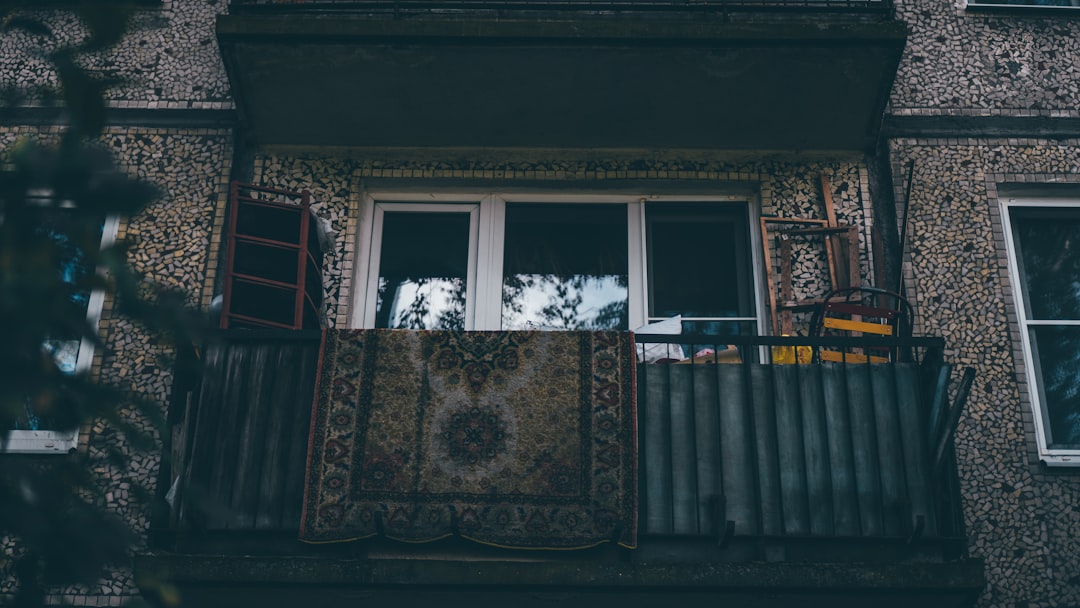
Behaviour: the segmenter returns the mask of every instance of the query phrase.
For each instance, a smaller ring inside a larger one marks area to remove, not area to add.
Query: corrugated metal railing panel
[[[205,347],[202,384],[194,410],[188,421],[190,452],[182,489],[180,524],[183,528],[216,529],[297,529],[299,524],[311,407],[314,390],[319,341],[317,337],[300,340],[258,339],[255,331],[246,340],[240,331],[227,341],[213,341]]]
[[[716,535],[731,521],[735,535],[766,536],[908,537],[921,525],[925,536],[937,535],[936,508],[928,462],[925,416],[916,364],[906,362],[876,365],[811,364],[803,365],[639,365],[643,463],[643,533],[666,535]]]

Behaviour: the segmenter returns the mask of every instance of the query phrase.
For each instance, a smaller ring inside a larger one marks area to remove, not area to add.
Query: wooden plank
[[[851,320],[831,317],[827,317],[822,320],[822,327],[844,331],[849,331],[889,336],[893,335],[893,326],[879,323]]]
[[[848,248],[847,246],[848,258],[847,264],[848,272],[848,285],[853,287],[861,285],[860,268],[860,263],[858,234],[858,230],[856,226],[850,226],[848,229]]]
[[[767,226],[767,219],[763,217],[759,219],[761,233],[766,275],[766,284],[768,293],[772,331],[774,335],[779,334],[779,329],[777,313],[776,292],[773,275],[773,258],[769,247],[770,241]]]
[[[879,536],[883,535],[881,484],[875,421],[872,403],[874,397],[870,381],[870,365],[850,365],[844,367],[846,375],[852,442],[854,452],[855,474],[861,532],[862,536]]]
[[[822,367],[818,365],[799,366],[799,397],[801,405],[802,427],[808,505],[810,534],[821,536],[831,536],[833,531],[832,479],[829,455],[829,440],[822,383]]]
[[[842,362],[851,363],[866,363],[868,359],[867,355],[856,353],[843,353],[838,351],[828,350],[822,348],[818,350],[821,361],[824,361],[842,363]],[[869,363],[888,363],[889,359],[884,357],[869,355]]]
[[[782,522],[783,534],[805,535],[810,533],[810,523],[803,427],[800,410],[800,386],[799,377],[801,365],[777,365],[772,368],[775,405],[775,414]]]
[[[671,478],[671,530],[672,534],[689,535],[698,533],[698,491],[697,487],[694,382],[698,366],[687,366],[681,367],[667,366],[670,375],[669,382],[670,447],[671,459],[669,474]]]
[[[900,433],[894,365],[875,365],[869,366],[873,397],[871,404],[874,414],[878,451],[876,461],[880,464],[883,526],[885,534],[889,536],[906,536],[909,532],[911,519]]]
[[[640,406],[644,408],[645,425],[642,434],[644,440],[642,448],[645,454],[643,476],[645,481],[644,522],[644,534],[672,534],[671,471],[671,418],[668,398],[670,394],[670,366],[642,365],[638,368],[644,371],[646,389],[644,402]]]
[[[818,227],[827,226],[827,221],[815,219],[797,218],[783,218],[775,216],[763,216],[759,218],[765,264],[766,278],[766,284],[768,292],[772,335],[779,335],[781,332],[779,318],[779,308],[777,302],[772,250],[770,248],[771,241],[769,228],[770,224],[779,226],[790,225],[808,225]],[[834,271],[830,267],[830,272]]]
[[[262,409],[262,415],[267,420],[262,455],[265,462],[262,468],[255,526],[260,529],[279,529],[284,527],[287,504],[296,500],[288,492],[287,485],[290,469],[296,467],[295,458],[306,463],[306,454],[299,454],[293,445],[294,440],[306,443],[306,438],[295,437],[294,430],[296,412],[309,412],[312,400],[312,387],[305,382],[302,376],[304,368],[304,356],[311,356],[310,347],[300,343],[274,345],[267,355],[272,369],[268,401]],[[303,427],[307,428],[309,423],[303,422]]]
[[[850,272],[849,268],[850,262],[845,260],[842,269],[839,262],[844,259],[839,255],[842,250],[841,239],[837,234],[827,237],[831,245],[830,250],[834,253],[834,257],[829,261],[833,264],[831,271],[832,287],[835,288],[859,285],[857,281],[846,285],[841,284],[836,280],[841,277],[845,277],[845,273]],[[832,196],[831,185],[826,175],[821,174],[820,179],[823,195],[823,199],[826,218],[829,227],[838,227]]]
[[[828,226],[828,220],[805,218],[791,218],[776,216],[761,216],[762,223],[766,225],[770,224],[783,225],[800,225],[823,226]]]
[[[822,365],[822,383],[832,489],[833,521],[834,534],[838,536],[857,536],[861,530],[856,485],[854,458],[846,382],[845,367],[841,365]]]
[[[259,497],[256,505],[254,527],[258,529],[272,529],[278,527],[283,506],[283,489],[279,485],[286,472],[286,463],[281,462],[281,456],[288,451],[288,421],[286,414],[289,408],[282,403],[292,396],[288,385],[294,380],[294,373],[285,348],[273,348],[268,359],[273,367],[270,373],[271,388],[268,395],[275,401],[260,414],[267,420],[263,432],[265,444],[265,463],[261,469],[259,484]]]
[[[209,529],[234,528],[236,524],[232,509],[232,491],[236,481],[236,464],[240,442],[232,438],[239,434],[241,422],[244,418],[245,396],[247,389],[247,376],[243,373],[247,352],[230,344],[227,348],[224,361],[225,371],[222,388],[217,399],[209,405],[222,409],[218,427],[207,431],[214,444],[212,460],[214,464],[207,483],[206,524]]]
[[[826,311],[854,315],[858,315],[882,318],[891,320],[899,314],[899,310],[873,306],[869,306],[854,302],[832,301],[826,305]]]
[[[791,261],[791,246],[790,239],[781,235],[780,241],[781,285],[781,298],[785,301],[789,301],[793,299],[793,282]],[[780,330],[782,334],[790,335],[792,331],[792,312],[788,309],[782,309],[781,314]]]
[[[233,515],[233,525],[245,529],[254,529],[260,491],[261,469],[265,461],[264,447],[266,439],[264,434],[266,410],[273,398],[269,381],[276,370],[269,357],[272,347],[264,343],[245,346],[246,355],[242,372],[246,378],[247,391],[242,395],[242,401],[236,404],[238,408],[237,432],[230,440],[237,442],[236,459],[230,462],[233,474],[232,494],[230,504]]]
[[[850,227],[846,225],[831,226],[795,229],[787,229],[778,231],[780,235],[795,236],[831,236],[836,235],[846,237],[849,231]]]
[[[722,528],[724,522],[716,521],[713,506],[723,492],[721,458],[719,410],[717,371],[714,366],[704,366],[697,369],[694,387],[694,409],[696,456],[698,531],[702,534],[716,535]]]
[[[717,392],[719,400],[720,447],[723,490],[728,518],[735,522],[735,533],[741,535],[757,534],[760,526],[760,521],[756,497],[757,493],[756,456],[754,448],[754,435],[750,409],[750,387],[747,381],[749,375],[743,366],[716,366]]]

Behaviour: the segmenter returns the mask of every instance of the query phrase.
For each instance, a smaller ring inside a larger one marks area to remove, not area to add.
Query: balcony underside
[[[983,583],[982,562],[972,560],[943,564],[830,564],[722,563],[685,565],[599,564],[580,562],[493,562],[487,561],[225,557],[141,555],[136,560],[136,579],[148,574],[165,575],[180,587],[185,604],[210,607],[245,605],[274,606],[357,604],[400,607],[459,606],[553,606],[590,608],[602,605],[636,607],[671,606],[673,601],[687,607],[727,605],[765,608],[798,605],[897,607],[917,605],[927,607],[970,606]]]
[[[366,148],[460,147],[811,150],[865,150],[872,145],[906,37],[904,24],[892,21],[837,23],[827,20],[816,22],[724,23],[716,19],[671,20],[576,17],[524,19],[354,17],[300,14],[222,16],[218,22],[218,37],[245,125],[256,144],[270,146]]]

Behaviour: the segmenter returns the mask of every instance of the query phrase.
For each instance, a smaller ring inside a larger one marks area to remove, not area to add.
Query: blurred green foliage
[[[122,471],[133,450],[160,450],[148,428],[163,429],[162,405],[126,389],[62,369],[43,345],[59,336],[84,338],[103,349],[79,299],[94,290],[108,290],[115,298],[114,314],[122,314],[159,335],[162,343],[187,344],[199,316],[185,308],[183,294],[163,290],[131,272],[126,263],[127,243],[119,242],[101,249],[101,221],[108,216],[132,217],[158,196],[157,188],[119,171],[110,152],[96,144],[106,124],[105,93],[114,82],[84,67],[87,54],[106,52],[124,37],[135,5],[100,0],[65,3],[62,9],[41,10],[41,2],[5,3],[0,8],[0,35],[33,41],[34,51],[51,65],[57,80],[51,97],[62,104],[66,120],[60,136],[18,139],[0,151],[0,415],[0,448],[8,432],[30,413],[49,420],[53,430],[70,430],[93,422],[124,436],[104,458],[107,466]],[[0,455],[0,536],[15,539],[14,555],[0,555],[0,579],[17,578],[15,606],[40,606],[45,601],[45,588],[96,581],[109,565],[125,562],[138,538],[118,516],[104,508],[103,490],[91,472],[91,457],[84,453],[61,456]],[[0,82],[5,111],[36,95],[39,103],[51,95],[36,83]],[[87,34],[75,43],[60,42],[49,24],[70,19],[73,13]],[[61,271],[76,251],[84,264],[100,270],[74,275]],[[172,588],[157,582],[164,604],[178,601]],[[61,210],[66,221],[49,223]]]

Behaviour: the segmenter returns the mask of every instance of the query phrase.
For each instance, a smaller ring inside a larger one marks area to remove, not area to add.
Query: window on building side
[[[1005,204],[1004,213],[1009,229],[1009,251],[1018,305],[1018,313],[1041,458],[1049,464],[1080,465],[1080,201],[1012,200]]]
[[[758,331],[755,260],[750,206],[745,199],[726,197],[665,197],[630,195],[499,194],[465,195],[372,194],[366,200],[359,247],[353,327],[501,330],[518,329],[630,329],[652,321],[682,315],[685,332],[752,335]]]
[[[25,414],[16,420],[13,428],[9,429],[4,449],[8,452],[31,453],[66,453],[77,446],[78,429],[56,429],[51,419],[36,410],[29,403],[25,405]],[[64,226],[73,219],[62,207],[47,215],[48,223],[41,227],[42,233],[53,241],[57,251],[62,253],[55,270],[63,280],[73,285],[81,284],[97,270],[89,263],[86,252],[68,238],[72,230]],[[52,356],[61,372],[69,374],[89,373],[94,353],[93,342],[83,335],[52,335],[42,346],[42,350]],[[71,305],[79,315],[84,315],[91,327],[97,328],[104,300],[104,292],[76,289],[71,292]],[[119,220],[111,216],[101,223],[101,246],[108,246],[115,238]]]

